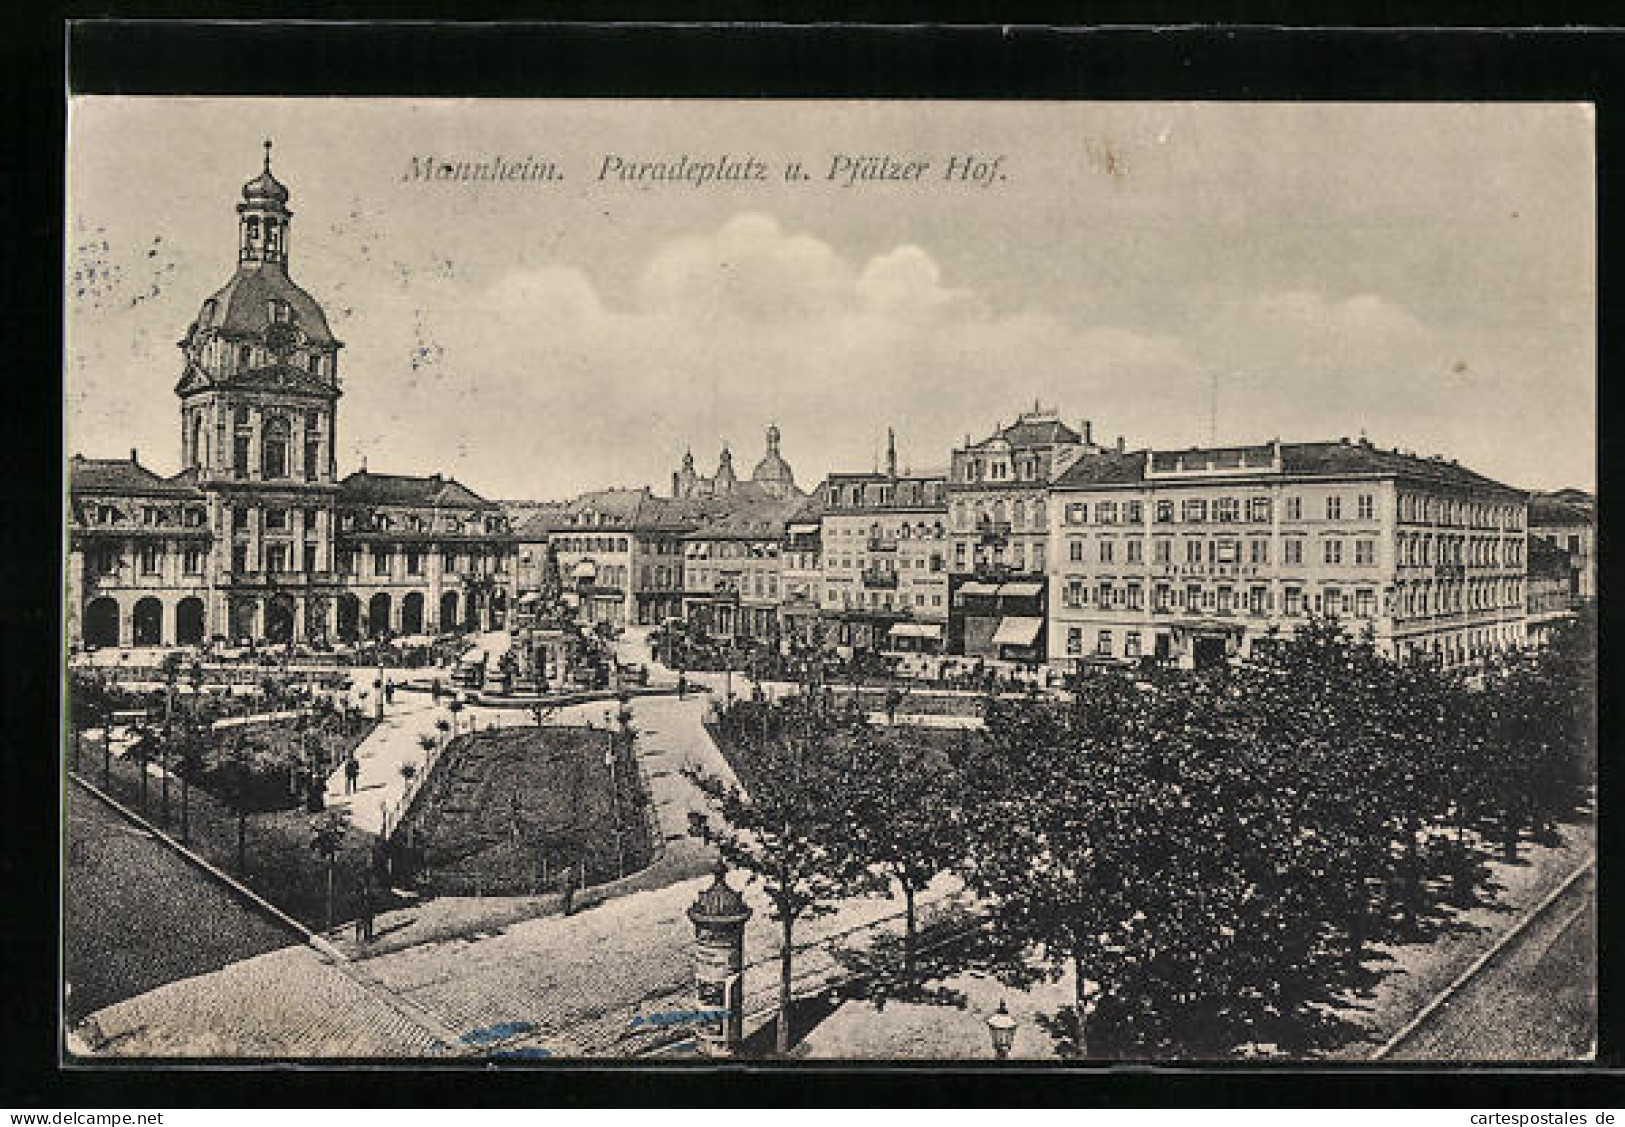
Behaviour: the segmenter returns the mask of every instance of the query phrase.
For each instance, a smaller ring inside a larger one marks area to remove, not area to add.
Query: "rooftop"
[[[427,477],[374,473],[363,470],[351,474],[340,482],[340,502],[383,505],[424,506],[446,506],[484,509],[497,507],[454,479],[436,473]]]

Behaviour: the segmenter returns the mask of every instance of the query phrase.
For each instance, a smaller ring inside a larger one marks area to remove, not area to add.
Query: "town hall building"
[[[362,470],[339,479],[336,462],[341,342],[334,337],[319,304],[292,280],[289,192],[271,173],[268,141],[263,171],[241,188],[236,270],[224,287],[206,299],[180,342],[184,365],[178,382],[181,470],[168,478],[141,465],[133,449],[128,460],[73,457],[69,465],[68,622],[72,646],[146,646],[257,642],[336,642],[387,634],[416,635],[499,625],[513,602],[515,540],[502,509],[451,478],[383,475]]]

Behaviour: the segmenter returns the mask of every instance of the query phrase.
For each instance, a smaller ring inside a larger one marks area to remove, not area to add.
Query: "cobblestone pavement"
[[[1387,1059],[1442,1061],[1566,1061],[1590,1059],[1595,1055],[1597,969],[1595,879],[1594,868],[1556,898],[1394,1048]]]
[[[304,941],[296,931],[250,908],[185,859],[78,785],[69,784],[66,794],[67,831],[63,894],[64,976],[70,987],[67,1014],[70,1022],[87,1013],[177,980],[208,973],[234,962]]]
[[[310,948],[299,946],[241,961],[214,973],[175,982],[94,1013],[78,1031],[90,1049],[99,1055],[150,1057],[217,1057],[234,1058],[436,1056],[449,1052],[444,1038],[386,994],[369,987]]]

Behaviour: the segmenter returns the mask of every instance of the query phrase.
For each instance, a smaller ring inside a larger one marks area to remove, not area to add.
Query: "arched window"
[[[195,467],[201,467],[205,461],[203,419],[202,413],[193,415],[191,435],[191,465]]]
[[[268,419],[264,425],[262,436],[262,477],[268,479],[287,477],[288,471],[289,429],[287,421],[279,416]]]

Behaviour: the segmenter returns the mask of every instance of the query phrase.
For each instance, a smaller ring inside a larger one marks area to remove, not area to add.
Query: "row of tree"
[[[716,726],[744,787],[696,774],[721,817],[697,820],[692,830],[760,881],[783,932],[778,1050],[788,1051],[794,927],[852,896],[896,887],[905,901],[904,981],[915,978],[915,898],[939,873],[957,872],[990,908],[982,944],[959,948],[1013,981],[1071,971],[1076,997],[1055,1028],[1069,1052],[1125,1058],[1216,1058],[1252,1051],[1307,1055],[1357,1033],[1340,1016],[1377,978],[1374,945],[1423,938],[1493,891],[1488,860],[1515,856],[1526,838],[1550,839],[1558,822],[1587,801],[1595,769],[1593,630],[1582,623],[1541,652],[1511,652],[1471,679],[1427,665],[1396,663],[1322,619],[1249,664],[1205,674],[1103,672],[1080,679],[1067,700],[986,700],[986,732],[954,736],[866,725],[860,717],[822,707],[817,693],[733,704]]]

